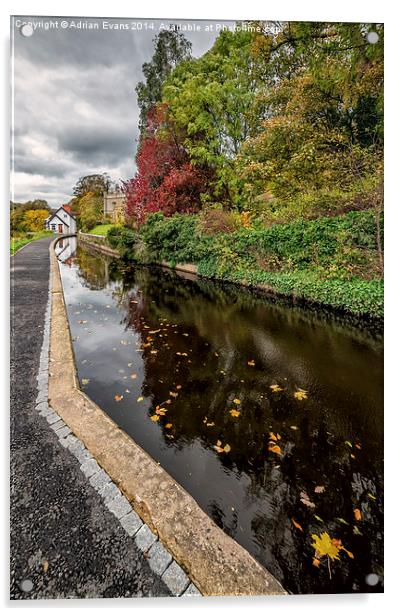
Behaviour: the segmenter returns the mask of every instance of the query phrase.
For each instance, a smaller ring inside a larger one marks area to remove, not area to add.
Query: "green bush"
[[[292,223],[263,227],[242,228],[231,233],[218,233],[210,235],[201,231],[199,216],[178,214],[167,218],[161,213],[155,213],[149,216],[139,233],[128,228],[112,228],[108,234],[108,242],[126,257],[144,263],[148,262],[157,263],[165,261],[172,265],[179,263],[197,263],[200,275],[251,285],[266,285],[278,293],[297,297],[328,305],[360,315],[368,314],[377,317],[383,315],[383,287],[376,244],[376,217],[373,209],[309,221],[300,220]]]

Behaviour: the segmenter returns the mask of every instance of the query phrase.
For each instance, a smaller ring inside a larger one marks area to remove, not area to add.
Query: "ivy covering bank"
[[[383,316],[383,284],[379,251],[376,246],[377,228],[377,216],[374,210],[358,212],[354,211],[345,215],[308,221],[301,220],[287,224],[277,224],[267,228],[254,226],[242,227],[230,232],[210,233],[201,215],[175,215],[167,218],[161,213],[151,214],[138,231],[125,227],[113,227],[108,232],[108,241],[113,248],[117,248],[127,260],[145,264],[166,262],[173,266],[179,263],[191,263],[197,265],[199,274],[211,278],[249,285],[265,285],[271,292],[315,302],[361,316],[379,318]],[[381,234],[384,221],[380,220],[379,229]]]

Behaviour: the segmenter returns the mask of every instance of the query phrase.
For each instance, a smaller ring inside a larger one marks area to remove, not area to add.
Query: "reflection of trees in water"
[[[281,579],[283,568],[287,586],[304,591],[325,575],[311,566],[310,533],[326,530],[357,555],[358,563],[343,559],[335,567],[334,585],[330,586],[328,575],[324,581],[326,591],[335,591],[339,580],[342,589],[353,590],[352,583],[365,590],[364,580],[360,578],[360,558],[374,572],[380,572],[381,550],[379,531],[382,527],[381,502],[370,500],[367,492],[379,495],[382,488],[382,468],[379,461],[382,451],[380,404],[376,378],[361,384],[357,381],[357,373],[363,374],[363,356],[371,357],[379,345],[361,334],[343,336],[343,326],[324,326],[322,319],[305,320],[304,316],[229,287],[225,288],[203,280],[187,280],[170,273],[148,268],[131,269],[121,274],[111,262],[106,275],[103,257],[88,256],[83,262],[83,274],[91,288],[104,288],[110,279],[119,282],[113,290],[115,300],[125,311],[125,324],[140,335],[144,368],[143,395],[151,397],[155,405],[171,399],[167,414],[159,422],[165,443],[179,449],[199,439],[208,450],[219,440],[232,446],[229,455],[215,454],[222,466],[248,478],[245,501],[239,506],[254,511],[250,524],[258,545],[254,553]],[[228,515],[221,503],[214,500],[207,505],[212,518],[232,536],[240,533],[236,515]],[[269,431],[280,432],[283,457],[268,451]],[[363,511],[363,535],[354,535],[354,510],[357,505]],[[296,401],[292,394],[296,386],[314,389],[306,403]],[[344,442],[350,438],[360,440],[362,448],[352,460],[352,451]],[[235,421],[227,411],[235,406],[233,398],[240,398],[240,417]],[[305,491],[316,505],[315,511],[300,502],[300,491]],[[285,387],[283,392],[273,395],[268,386],[277,380]],[[314,494],[315,485],[327,486],[323,494]],[[303,534],[292,525],[292,517],[305,529]],[[326,381],[324,390],[319,389],[318,373]],[[248,359],[255,360],[255,369],[247,365]],[[322,525],[314,517],[315,512],[325,521]],[[307,363],[313,366],[313,375],[307,373]],[[347,525],[334,520],[340,517],[347,521]],[[165,428],[167,423],[173,423],[172,431]],[[179,392],[177,397],[171,397],[170,391]]]
[[[381,553],[376,531],[383,526],[378,507],[354,485],[352,469],[354,465],[349,447],[344,444],[350,432],[358,432],[357,418],[345,419],[332,408],[322,406],[319,398],[307,400],[307,410],[286,392],[273,396],[269,389],[272,374],[262,355],[262,348],[274,340],[274,360],[285,362],[289,382],[296,382],[299,374],[297,365],[304,354],[304,346],[310,345],[309,354],[322,345],[324,349],[341,344],[334,331],[324,332],[313,327],[311,342],[301,324],[299,344],[293,344],[285,338],[288,326],[279,310],[271,318],[258,303],[217,289],[213,290],[209,284],[180,280],[176,276],[148,270],[139,270],[135,277],[135,289],[125,298],[127,309],[126,324],[140,333],[143,346],[148,343],[149,332],[161,328],[161,332],[152,336],[151,345],[142,349],[145,370],[144,395],[152,395],[156,405],[171,397],[169,393],[179,383],[183,387],[160,422],[166,444],[170,444],[164,424],[173,423],[174,446],[181,447],[200,438],[204,447],[209,448],[219,439],[231,445],[230,455],[219,458],[222,465],[248,476],[247,501],[241,504],[248,509],[259,502],[259,513],[254,515],[251,526],[257,540],[260,560],[275,569],[275,573],[282,579],[279,563],[284,563],[290,587],[304,591],[305,577],[314,580],[320,575],[311,564],[312,551],[309,532],[319,533],[326,529],[351,549],[356,545],[358,558],[371,560],[371,548],[377,554]],[[357,452],[360,482],[375,495],[382,487],[379,463],[371,466],[367,453]],[[237,519],[227,516],[221,504],[213,501],[208,506],[209,513],[219,526],[234,537],[237,532]],[[340,576],[343,587],[352,590],[350,580],[356,579],[358,587],[363,587],[363,580],[356,577],[356,568],[343,557],[337,569],[333,592]],[[371,530],[363,536],[354,536],[354,510],[355,505],[369,509],[365,516]],[[268,452],[269,431],[280,432],[283,457]],[[305,491],[317,505],[318,515],[325,521],[322,527],[314,517],[314,511],[300,503],[300,491]],[[256,331],[250,355],[263,370],[250,371],[247,365],[247,344]],[[227,411],[235,406],[232,402],[234,397],[241,400],[239,421],[233,421]],[[308,534],[300,535],[291,522],[293,516]],[[315,495],[314,488],[318,485],[328,486],[323,495]],[[368,440],[368,422],[364,421],[361,440]],[[380,436],[371,438],[377,443],[377,456],[380,449]],[[292,319],[289,328],[296,333],[296,321]],[[204,416],[215,428],[204,425]],[[349,525],[339,523],[335,518],[343,518]],[[176,352],[189,354],[186,360]],[[289,429],[294,424],[298,430]]]

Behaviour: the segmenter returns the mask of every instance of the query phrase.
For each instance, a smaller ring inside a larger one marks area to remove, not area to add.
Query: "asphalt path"
[[[166,596],[170,594],[164,583],[151,570],[146,559],[80,471],[78,461],[69,451],[61,446],[57,437],[46,421],[35,409],[37,390],[36,378],[43,336],[44,318],[48,297],[49,265],[49,245],[53,238],[46,238],[29,244],[11,258],[11,340],[10,473],[11,481],[10,506],[10,599],[40,599],[109,597],[107,598]]]

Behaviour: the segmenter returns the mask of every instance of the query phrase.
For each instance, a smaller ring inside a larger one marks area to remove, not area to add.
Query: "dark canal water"
[[[380,334],[307,311],[276,304],[248,291],[155,268],[123,268],[120,263],[63,242],[60,265],[81,388],[181,484],[218,525],[244,547],[293,593],[382,592],[383,572],[383,352]],[[313,534],[320,537],[327,532],[330,557],[320,551],[316,560]]]

